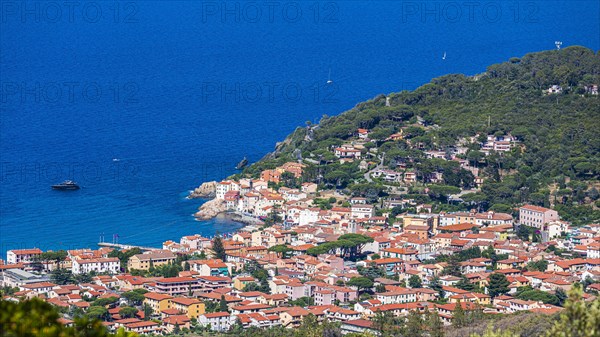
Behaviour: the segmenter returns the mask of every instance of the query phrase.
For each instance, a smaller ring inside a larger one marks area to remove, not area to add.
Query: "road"
[[[368,171],[364,174],[364,178],[370,183],[373,182],[372,177],[371,179],[371,174],[374,170],[381,169],[383,166],[385,157],[385,153],[384,153],[380,156],[382,157],[377,157],[380,159],[380,163],[374,168],[372,170]]]

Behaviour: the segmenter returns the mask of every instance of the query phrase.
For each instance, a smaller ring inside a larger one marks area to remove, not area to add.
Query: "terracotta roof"
[[[479,227],[478,225],[469,223],[462,223],[460,224],[451,225],[440,227],[438,227],[438,230],[445,231],[457,232],[469,230],[473,228],[474,227]]]
[[[174,315],[166,317],[162,320],[164,323],[174,325],[179,324],[181,325],[186,323],[190,321],[190,318],[185,315]]]
[[[543,207],[532,205],[525,205],[520,208],[523,209],[539,212],[544,212],[552,210],[544,207]]]
[[[230,314],[226,312],[216,312],[214,313],[207,313],[203,314],[204,317],[209,318],[230,317]]]
[[[139,322],[138,322],[127,324],[126,325],[127,328],[141,328],[154,326],[158,326],[159,324],[155,322],[151,321],[141,321]]]
[[[14,250],[10,250],[10,252],[12,252],[17,255],[37,254],[42,254],[42,250],[41,250],[38,248],[35,248],[31,249],[26,249]]]
[[[188,298],[182,297],[176,297],[178,298],[174,298],[170,299],[171,302],[183,305],[188,306],[195,304],[202,303],[197,299]]]
[[[361,327],[364,328],[372,328],[373,324],[373,322],[369,320],[363,319],[359,319],[357,320],[350,320],[343,322],[343,324]]]

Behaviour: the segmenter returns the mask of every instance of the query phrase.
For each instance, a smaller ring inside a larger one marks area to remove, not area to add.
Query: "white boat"
[[[446,58],[446,52],[444,52],[444,54],[442,58],[444,61]]]
[[[334,82],[331,80],[331,69],[329,69],[329,74],[327,82],[327,84],[330,84]]]

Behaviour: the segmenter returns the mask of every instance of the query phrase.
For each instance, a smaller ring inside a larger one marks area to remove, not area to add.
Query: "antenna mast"
[[[558,51],[559,49],[560,51],[562,44],[562,42],[560,41],[555,41],[555,45]]]

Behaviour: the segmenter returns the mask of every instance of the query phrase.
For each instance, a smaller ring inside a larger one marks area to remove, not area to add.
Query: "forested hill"
[[[308,166],[306,179],[360,193],[363,189],[351,189],[354,185],[366,184],[358,170],[358,162],[340,164],[331,149],[357,139],[357,129],[368,129],[370,142],[364,144],[363,154],[377,164],[377,155],[385,153],[385,166],[392,168],[403,162],[402,168],[422,172],[447,169],[444,164],[426,159],[424,151],[433,150],[450,152],[459,145],[467,146],[468,152],[457,156],[470,161],[481,169],[479,176],[486,180],[480,191],[466,196],[486,208],[505,209],[521,202],[530,202],[541,205],[562,207],[563,216],[581,219],[591,216],[591,207],[582,210],[579,205],[591,206],[598,197],[597,184],[600,173],[600,96],[593,93],[592,86],[600,84],[600,54],[584,47],[575,46],[562,49],[533,53],[488,67],[484,73],[474,76],[455,74],[439,77],[413,91],[404,91],[385,96],[381,95],[337,116],[332,117],[324,116],[319,124],[300,127],[277,146],[275,151],[247,169],[244,173],[256,176],[260,170],[302,157]],[[485,157],[479,150],[487,135],[513,135],[519,143],[509,152],[493,152]],[[403,133],[404,140],[390,142],[388,137],[399,132]],[[561,86],[560,93],[546,93],[553,86]],[[408,193],[418,193],[418,189],[408,187]],[[465,188],[464,184],[443,183]],[[428,183],[424,173],[422,184]],[[586,214],[574,214],[580,211]]]

